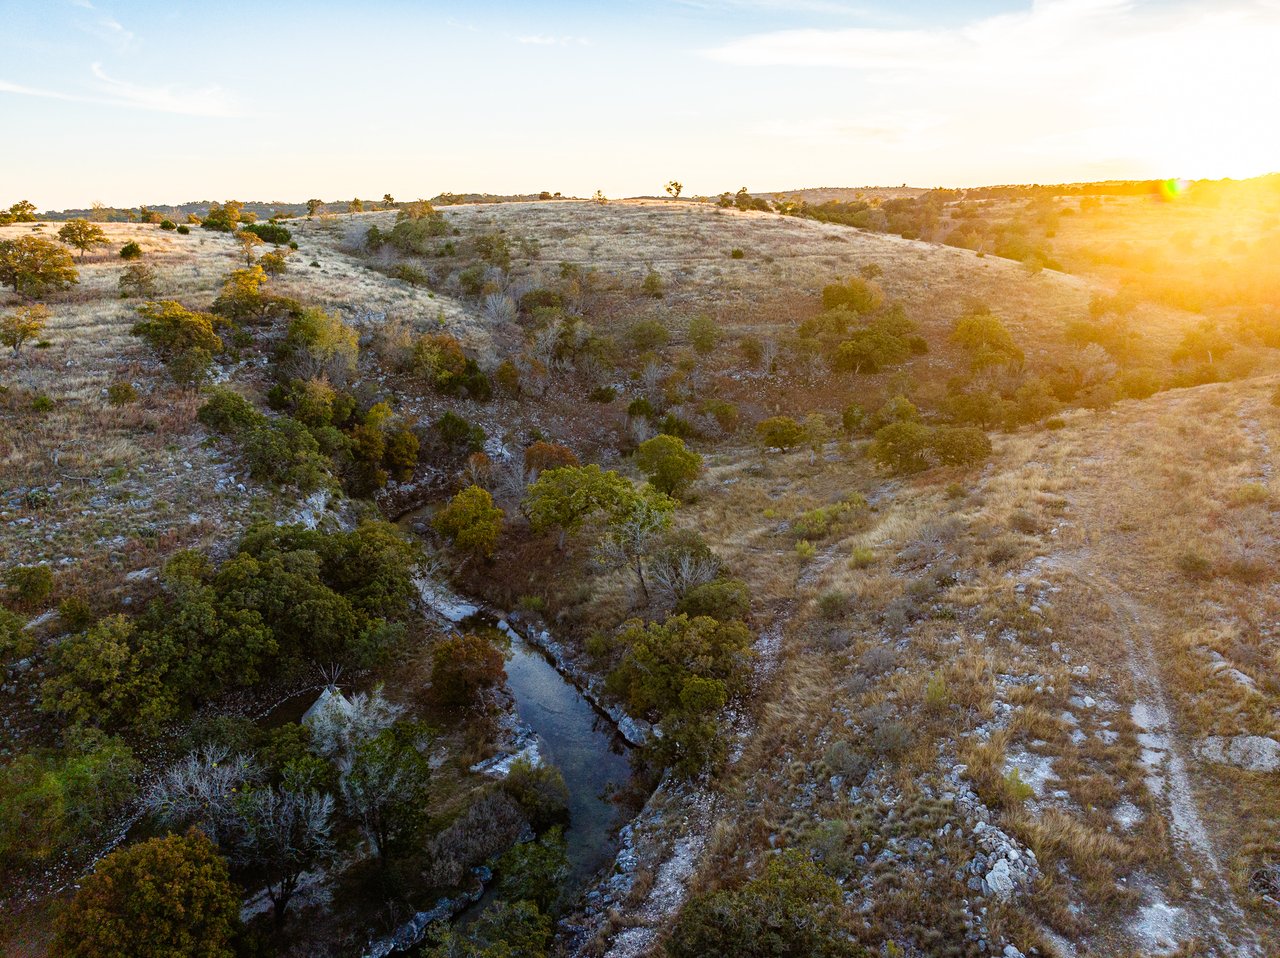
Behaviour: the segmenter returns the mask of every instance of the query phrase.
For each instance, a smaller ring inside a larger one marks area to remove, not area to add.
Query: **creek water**
[[[572,683],[563,676],[540,651],[513,630],[508,630],[507,686],[514,698],[519,719],[535,733],[540,757],[560,770],[568,787],[570,823],[565,833],[570,870],[570,892],[575,892],[613,857],[615,850],[612,831],[619,823],[617,805],[609,799],[612,793],[626,786],[632,776],[627,747],[611,721],[593,706]],[[497,626],[495,619],[479,613],[463,622],[464,627]]]

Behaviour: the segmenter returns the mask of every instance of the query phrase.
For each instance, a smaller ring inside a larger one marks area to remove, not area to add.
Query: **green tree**
[[[691,776],[723,756],[724,744],[715,727],[714,716],[733,696],[743,692],[750,667],[752,634],[743,623],[736,621],[721,622],[709,617],[690,618],[684,614],[672,616],[663,623],[629,620],[611,642],[619,661],[606,678],[606,690],[623,701],[632,714],[660,723],[662,736],[650,744],[651,755],[681,776]]]
[[[678,199],[683,190],[683,184],[675,180],[671,180],[666,183],[664,187],[665,191],[674,199]]]
[[[78,282],[78,274],[70,253],[58,243],[40,236],[21,236],[10,240],[0,240],[0,282],[10,287],[17,293],[38,297],[47,291],[62,289]]]
[[[1024,357],[1023,352],[1015,343],[1011,334],[998,317],[983,309],[969,313],[957,320],[950,338],[969,355],[972,368],[979,369],[998,365],[1022,363]]]
[[[70,747],[60,753],[25,753],[0,771],[0,863],[45,859],[94,833],[110,815],[134,794],[134,778],[140,768],[127,745],[119,740],[97,733],[83,732],[72,737]]]
[[[580,530],[588,518],[599,515],[610,517],[623,513],[639,496],[634,486],[616,472],[603,470],[596,464],[586,466],[554,468],[543,472],[527,491],[523,508],[535,532],[540,532],[553,528],[559,529],[562,547],[565,535]]]
[[[981,429],[972,426],[958,427],[943,426],[934,429],[930,438],[930,446],[938,461],[945,465],[968,465],[988,459],[992,452],[992,442]]]
[[[536,841],[516,844],[499,859],[496,869],[499,875],[499,891],[510,901],[532,901],[542,913],[554,913],[569,874],[566,844],[560,826],[551,828]]]
[[[767,859],[764,873],[738,888],[694,896],[684,907],[665,949],[672,958],[702,958],[733,955],[737,958],[862,958],[868,953],[851,940],[851,932],[843,918],[843,893],[839,885],[811,862],[792,852]]]
[[[101,227],[82,218],[75,218],[67,221],[58,231],[59,238],[68,245],[78,250],[82,259],[85,253],[96,246],[109,246],[109,240]]]
[[[323,208],[324,204],[322,200],[313,198],[306,201],[307,214],[308,219],[313,218],[315,214]]]
[[[654,437],[640,444],[635,453],[635,464],[648,478],[653,487],[667,495],[679,497],[700,474],[702,469],[702,457],[697,453],[687,449],[683,440],[673,436],[663,434]]]
[[[24,199],[14,203],[9,207],[8,214],[9,222],[37,222],[37,208],[29,201]]]
[[[0,344],[11,347],[14,357],[18,356],[23,346],[32,339],[37,339],[45,328],[52,314],[48,307],[40,303],[27,306],[18,307],[0,316]]]
[[[176,693],[163,680],[173,662],[168,649],[137,629],[135,623],[123,615],[113,615],[99,621],[87,631],[69,636],[53,648],[51,657],[52,673],[41,686],[42,709],[62,715],[76,725],[124,725],[146,733],[156,733],[163,724],[177,716],[179,709]]]
[[[493,503],[492,497],[488,491],[477,486],[472,485],[458,493],[433,519],[433,525],[436,530],[450,539],[457,548],[474,556],[488,558],[495,552],[505,515],[504,511]]]
[[[341,762],[340,790],[350,813],[354,817],[376,856],[383,861],[409,846],[424,821],[430,777],[429,763],[423,753],[428,743],[421,731],[412,726],[396,725],[357,745],[351,758]]]
[[[53,958],[231,958],[235,953],[232,942],[239,925],[240,893],[230,880],[227,864],[206,836],[193,830],[184,836],[174,835],[153,839],[112,852],[98,864],[57,919],[55,937],[50,953]]]
[[[822,292],[823,308],[828,310],[845,309],[860,314],[868,314],[876,311],[884,304],[885,298],[883,290],[875,283],[861,277],[854,277],[845,284],[827,285]]]
[[[786,452],[804,442],[806,434],[803,426],[791,417],[783,416],[776,416],[764,420],[757,424],[756,435],[762,446],[767,449],[774,448]]]
[[[342,384],[355,371],[359,350],[357,332],[343,322],[340,317],[317,308],[307,308],[291,322],[281,351],[287,373],[293,378],[308,379],[324,377],[334,384]]]
[[[869,448],[869,453],[874,460],[896,472],[916,472],[929,466],[928,455],[933,433],[927,426],[915,421],[891,422],[877,430],[873,441]]]

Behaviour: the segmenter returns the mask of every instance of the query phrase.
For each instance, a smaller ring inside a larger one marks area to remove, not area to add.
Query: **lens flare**
[[[1159,187],[1159,196],[1166,201],[1175,201],[1186,192],[1190,185],[1189,181],[1181,179],[1168,179],[1160,182]]]

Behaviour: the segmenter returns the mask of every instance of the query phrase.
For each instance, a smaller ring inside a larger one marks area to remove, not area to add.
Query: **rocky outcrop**
[[[1213,736],[1203,740],[1197,748],[1198,755],[1206,761],[1233,766],[1248,771],[1270,773],[1280,771],[1280,742],[1270,738],[1254,735],[1241,735],[1232,737]]]

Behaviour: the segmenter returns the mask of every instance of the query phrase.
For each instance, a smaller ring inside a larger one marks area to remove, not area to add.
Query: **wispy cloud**
[[[76,93],[27,86],[0,79],[0,93],[73,102],[88,103],[184,115],[218,117],[234,117],[243,115],[229,96],[220,87],[212,86],[194,90],[147,86],[116,79],[108,75],[98,63],[93,63],[90,70],[96,82],[97,93]]]
[[[521,44],[543,46],[571,46],[576,45],[583,46],[590,45],[590,40],[584,37],[569,35],[558,36],[537,34],[516,37],[516,41]]]
[[[938,150],[956,149],[1038,157],[1055,162],[1066,155],[1144,158],[1210,168],[1235,158],[1242,163],[1266,165],[1263,154],[1280,155],[1280,132],[1258,121],[1255,104],[1273,102],[1280,96],[1280,75],[1274,67],[1274,51],[1280,42],[1280,3],[1275,0],[1216,0],[1209,2],[1154,0],[1035,0],[1020,10],[974,19],[953,27],[792,29],[746,35],[704,52],[712,60],[745,67],[824,68],[850,71],[848,125],[883,128],[882,118],[901,129],[902,144]],[[935,118],[927,123],[894,123],[894,115]],[[838,126],[828,126],[814,139],[831,141]],[[863,124],[866,114],[875,114],[876,123]]]
[[[99,83],[99,87],[112,101],[142,109],[190,115],[230,117],[241,115],[228,95],[220,86],[212,85],[198,89],[183,89],[166,86],[148,86],[117,79],[107,75],[98,62],[91,65],[92,73]]]

